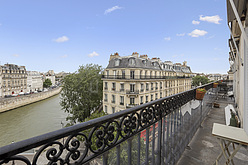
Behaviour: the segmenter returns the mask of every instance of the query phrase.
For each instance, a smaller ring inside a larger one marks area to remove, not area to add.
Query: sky
[[[228,54],[228,41],[230,34],[227,24],[226,7],[226,1],[219,0],[123,0],[0,0],[0,64],[2,65],[7,63],[25,66],[28,71],[37,71],[44,72],[49,70],[70,72],[75,72],[82,65],[92,63],[100,65],[104,68],[107,67],[110,55],[117,52],[122,56],[130,55],[134,52],[141,54],[147,54],[149,58],[158,57],[163,61],[171,61],[175,63],[186,61],[194,73],[221,73],[226,74],[229,69]]]

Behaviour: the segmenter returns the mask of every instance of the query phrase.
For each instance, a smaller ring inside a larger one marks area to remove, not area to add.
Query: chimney
[[[137,57],[140,55],[136,52],[133,52],[132,56]]]
[[[183,66],[187,66],[187,61],[184,61],[183,64]]]
[[[119,52],[117,52],[112,55],[111,53],[110,57],[110,60],[116,58],[120,57],[118,53]]]
[[[140,58],[147,59],[148,59],[148,55],[140,55]]]

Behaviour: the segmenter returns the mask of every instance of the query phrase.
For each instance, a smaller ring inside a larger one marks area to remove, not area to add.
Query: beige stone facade
[[[1,86],[2,92],[2,96],[3,98],[6,94],[7,95],[17,94],[21,92],[26,92],[27,86],[27,75],[25,66],[20,66],[12,64],[6,64],[2,66],[1,67],[1,77],[2,81]]]
[[[117,112],[138,105],[142,104],[164,97],[168,96],[191,89],[191,70],[185,61],[183,64],[178,63],[174,64],[169,61],[162,62],[159,58],[155,58],[149,59],[147,55],[140,55],[136,52],[129,56],[122,57],[117,53],[110,56],[110,60],[108,66],[104,71],[103,82],[103,110],[109,114]]]

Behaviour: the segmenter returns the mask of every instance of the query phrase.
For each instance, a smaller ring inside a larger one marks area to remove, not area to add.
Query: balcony
[[[127,103],[126,108],[131,108],[139,105],[137,104],[128,104]]]
[[[121,90],[120,88],[120,92],[124,92],[125,91],[123,87]]]
[[[126,94],[132,95],[136,95],[139,94],[139,90],[126,90]]]
[[[189,79],[193,77],[179,76],[152,76],[136,75],[132,76],[128,75],[123,76],[121,75],[102,75],[102,79],[116,79],[131,80],[144,80],[157,79],[161,79],[159,80],[164,79]]]
[[[199,160],[205,160],[212,163],[205,164],[213,164],[215,159],[211,159],[205,154],[211,154],[217,157],[215,148],[211,148],[211,152],[209,152],[209,147],[205,147],[207,151],[202,154],[202,148],[192,147],[192,150],[198,149],[200,151],[192,152],[192,160],[188,161],[190,153],[190,151],[184,152],[197,130],[200,131],[196,136],[202,136],[201,131],[208,130],[206,126],[212,127],[211,124],[202,125],[203,128],[198,129],[205,117],[211,109],[212,103],[216,100],[218,88],[212,88],[213,82],[202,86],[208,91],[202,102],[195,100],[195,93],[196,89],[192,89],[184,92],[140,105],[126,104],[130,109],[98,118],[97,120],[88,121],[29,139],[11,144],[0,148],[0,164],[15,162],[17,164],[66,164],[85,164],[89,163],[100,164],[119,164],[124,161],[122,154],[125,152],[125,159],[131,164],[175,164],[178,162],[180,165],[186,162],[190,163],[194,161],[199,164]],[[204,147],[205,144],[209,146],[209,142],[199,143],[197,139],[193,139],[191,143],[195,143]],[[32,149],[36,150],[33,154],[25,156],[24,152]],[[218,110],[213,110],[214,115],[221,112]],[[216,117],[216,120],[220,120],[220,117]],[[199,155],[203,158],[194,157]],[[213,116],[209,114],[210,120]],[[207,134],[209,140],[211,135]]]

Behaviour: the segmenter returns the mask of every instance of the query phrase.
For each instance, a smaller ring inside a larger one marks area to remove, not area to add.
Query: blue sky
[[[79,66],[89,63],[94,63],[106,67],[108,63],[110,54],[117,52],[122,56],[130,55],[133,51],[142,54],[147,54],[150,58],[157,57],[164,61],[170,60],[174,62],[183,62],[185,59],[191,67],[193,72],[216,73],[225,73],[229,70],[228,55],[228,44],[229,32],[226,21],[226,2],[222,0],[192,0],[188,1],[184,0],[171,1],[167,0],[20,0],[0,0],[0,57],[1,65],[7,63],[13,63],[19,65],[25,65],[28,70],[43,71],[47,71],[52,69],[56,72],[64,71],[69,72],[73,72],[77,70]]]

